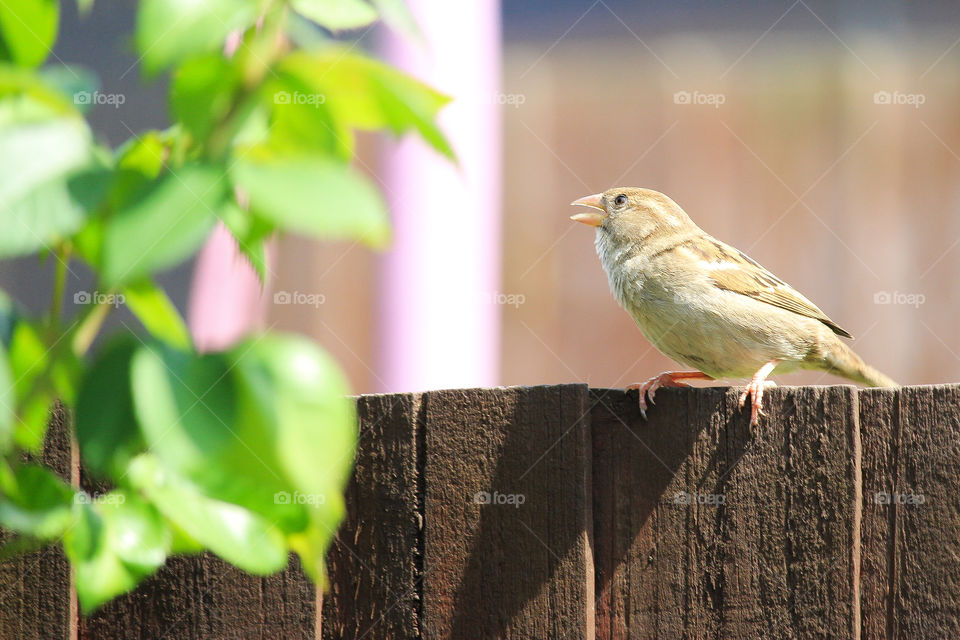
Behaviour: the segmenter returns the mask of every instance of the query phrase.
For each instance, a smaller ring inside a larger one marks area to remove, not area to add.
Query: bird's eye
[[[627,201],[627,197],[623,194],[619,194],[614,200],[614,204],[619,207],[625,205]]]

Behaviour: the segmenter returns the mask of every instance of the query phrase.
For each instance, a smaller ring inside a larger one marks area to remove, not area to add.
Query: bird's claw
[[[745,406],[748,396],[751,402],[751,409],[750,426],[756,426],[759,421],[759,417],[768,415],[763,410],[762,398],[764,390],[768,388],[773,388],[777,386],[775,382],[767,380],[759,380],[753,379],[746,387],[744,391],[740,395],[738,404],[741,409]]]
[[[662,387],[687,387],[690,386],[674,378],[673,374],[669,372],[654,376],[642,383],[632,384],[626,387],[627,390],[639,390],[639,400],[638,405],[640,413],[645,421],[647,417],[646,411],[648,407],[647,401],[649,400],[650,405],[655,405],[654,397],[657,390]]]

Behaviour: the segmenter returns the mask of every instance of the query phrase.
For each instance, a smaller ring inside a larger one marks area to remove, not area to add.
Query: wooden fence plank
[[[422,501],[418,463],[421,432],[419,426],[420,396],[411,394],[364,396],[358,399],[359,434],[355,471],[345,494],[348,514],[329,553],[330,590],[323,598],[323,638],[330,640],[365,638],[371,640],[382,638],[420,638],[420,602]]]
[[[7,640],[67,640],[73,631],[76,605],[71,593],[70,569],[61,547],[57,545],[17,557],[0,564],[0,638]],[[69,482],[76,477],[75,461],[72,454],[68,415],[59,405],[52,414],[40,461]],[[10,534],[0,531],[0,545],[14,537]]]
[[[859,637],[858,578],[861,492],[859,460],[860,452],[857,392],[853,386],[784,388],[769,392],[768,415],[752,433],[743,459],[730,471],[730,521],[738,525],[730,528],[731,553],[727,555],[728,566],[737,566],[741,576],[740,589],[730,589],[730,603],[735,608],[743,598],[753,604],[752,618],[761,624],[754,626],[770,637]],[[760,575],[749,581],[745,567],[751,567]]]
[[[882,619],[886,638],[937,638],[960,637],[960,608],[957,603],[960,569],[960,468],[957,462],[960,450],[960,385],[939,385],[924,387],[908,387],[896,392],[885,390],[865,390],[863,419],[865,447],[872,455],[865,458],[865,493],[868,503],[864,515],[864,530],[882,532],[872,536],[869,548],[865,545],[865,563],[878,568],[876,575],[865,576],[865,593],[871,594],[863,616],[877,630]]]
[[[587,387],[582,385],[431,392],[424,395],[425,414],[423,628],[425,638],[593,638],[593,579],[590,546],[590,436],[586,408]]]
[[[860,392],[860,422],[862,438],[863,514],[861,533],[861,625],[863,638],[893,638],[892,617],[889,613],[892,602],[890,597],[893,563],[896,510],[877,499],[878,495],[891,494],[899,486],[896,461],[899,450],[899,392],[888,389],[871,389]]]
[[[594,451],[594,505],[598,602],[597,637],[807,637],[852,634],[854,624],[855,529],[854,516],[858,488],[856,464],[856,391],[850,387],[814,387],[768,391],[767,416],[751,431],[745,413],[736,407],[738,389],[662,390],[647,422],[639,417],[636,394],[607,390],[592,390]]]

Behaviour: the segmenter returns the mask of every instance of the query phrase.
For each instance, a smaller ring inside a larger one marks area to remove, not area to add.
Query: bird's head
[[[570,204],[595,208],[596,212],[581,213],[571,216],[572,220],[597,228],[599,232],[610,234],[612,240],[622,242],[642,240],[659,229],[685,228],[693,224],[685,212],[671,199],[662,193],[649,189],[630,187],[616,187],[599,194],[590,195],[574,201]]]

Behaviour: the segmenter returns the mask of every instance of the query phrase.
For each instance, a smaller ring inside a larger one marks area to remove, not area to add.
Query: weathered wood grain
[[[859,395],[862,443],[863,513],[861,532],[861,577],[860,581],[862,637],[872,639],[893,638],[892,617],[889,613],[892,604],[890,582],[894,575],[893,555],[895,550],[896,510],[878,500],[878,495],[892,494],[899,485],[896,461],[899,449],[899,411],[901,391],[889,389],[863,390]]]
[[[0,563],[0,638],[7,640],[65,640],[71,637],[75,618],[76,604],[71,593],[70,568],[61,546],[55,545]],[[76,477],[77,470],[71,446],[68,416],[62,406],[58,405],[52,414],[40,461],[69,482]],[[14,538],[12,534],[0,531],[0,545]]]
[[[960,385],[941,385],[890,390],[863,390],[861,419],[864,436],[864,492],[866,499],[864,515],[864,566],[872,569],[864,574],[864,627],[870,629],[870,637],[905,638],[937,638],[960,637],[960,465]]]
[[[249,576],[210,555],[176,558],[136,590],[79,619],[63,554],[56,546],[0,565],[0,638],[315,638],[319,632],[325,638],[807,638],[960,638],[960,398],[960,385],[861,390],[850,387],[777,388],[766,393],[766,416],[752,429],[737,404],[738,388],[662,389],[646,422],[639,417],[636,393],[566,385],[546,387],[443,391],[358,398],[360,436],[354,477],[346,491],[348,515],[329,554],[330,583],[319,631],[316,591],[295,560],[287,571],[267,579]],[[75,464],[62,411],[54,419],[42,459],[66,478],[97,489]]]
[[[425,437],[424,498],[423,630],[425,638],[593,638],[593,578],[590,548],[590,431],[586,409],[587,387],[582,384],[546,387],[441,391],[424,394]]]
[[[422,497],[418,461],[422,456],[422,432],[419,425],[420,397],[414,394],[364,396],[358,399],[359,433],[355,471],[346,492],[347,516],[328,555],[330,590],[323,598],[323,638],[330,640],[366,638],[372,640],[383,638],[420,638],[422,543]]]
[[[747,425],[747,414],[736,406],[738,389],[662,390],[646,422],[639,417],[636,393],[594,389],[591,394],[594,447],[594,507],[598,602],[597,637],[774,637],[850,636],[855,625],[856,528],[855,515],[858,493],[856,393],[852,387],[814,387],[768,391],[765,417],[753,431]]]
[[[292,556],[290,566],[281,573],[268,577],[251,576],[210,554],[170,558],[165,567],[146,580],[133,592],[115,599],[87,617],[81,617],[79,638],[94,640],[105,638],[171,639],[180,638],[288,638],[295,640],[311,640],[315,637],[316,613],[314,585],[303,573],[296,558]]]

